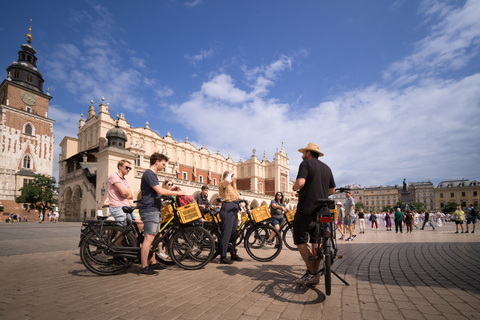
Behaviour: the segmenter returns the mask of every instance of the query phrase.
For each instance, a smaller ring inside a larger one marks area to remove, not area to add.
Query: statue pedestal
[[[413,198],[410,197],[410,194],[412,194],[408,191],[402,191],[401,196],[402,207],[402,211],[411,210],[413,209]]]

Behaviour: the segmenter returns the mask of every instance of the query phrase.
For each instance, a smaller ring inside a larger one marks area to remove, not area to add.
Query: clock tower
[[[31,26],[27,35],[27,44],[21,45],[21,49],[18,53],[18,60],[13,62],[7,69],[7,77],[0,85],[0,202],[4,209],[4,214],[9,213],[19,214],[22,220],[27,217],[29,221],[38,220],[38,213],[33,210],[25,210],[24,205],[14,202],[20,195],[20,189],[32,179],[34,174],[52,175],[53,165],[53,126],[54,120],[48,118],[48,105],[51,98],[48,88],[45,94],[43,88],[44,80],[42,74],[37,70],[36,50],[31,45],[32,39]]]

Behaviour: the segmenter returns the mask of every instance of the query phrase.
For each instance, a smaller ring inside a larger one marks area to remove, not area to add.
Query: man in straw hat
[[[324,163],[317,159],[324,155],[319,150],[319,146],[314,143],[309,143],[305,148],[299,149],[303,160],[299,167],[296,181],[293,187],[293,191],[299,191],[299,200],[295,217],[293,224],[294,236],[294,242],[297,246],[307,268],[306,273],[300,278],[294,281],[298,284],[318,284],[320,276],[318,271],[320,262],[313,259],[315,255],[315,244],[319,236],[316,229],[316,216],[314,213],[316,206],[315,201],[320,198],[325,199],[335,192],[335,182],[330,168]]]

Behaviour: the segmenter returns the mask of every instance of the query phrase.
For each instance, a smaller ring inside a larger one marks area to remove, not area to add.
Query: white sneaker
[[[320,278],[320,274],[318,273],[314,275],[310,274],[310,273],[308,270],[301,278],[297,279],[294,281],[296,284],[305,285],[319,284]]]
[[[168,255],[162,252],[163,253],[159,253],[159,257],[165,260],[169,260],[170,258]]]

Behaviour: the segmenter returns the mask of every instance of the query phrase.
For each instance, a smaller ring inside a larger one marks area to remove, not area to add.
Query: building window
[[[141,156],[139,155],[138,154],[135,160],[135,166],[140,167],[141,165]]]
[[[478,195],[477,191],[473,191],[473,196],[476,197],[477,197],[477,193]]]
[[[202,183],[203,183],[203,176],[200,175],[199,178],[199,182]]]
[[[14,72],[14,78],[18,79],[19,77],[19,72],[20,71],[16,70]]]
[[[259,193],[263,193],[263,182],[259,182]]]
[[[217,183],[217,181],[215,177],[213,180],[213,185],[216,185]]]
[[[23,182],[23,186],[24,186],[28,185],[29,181],[29,179],[24,179]]]
[[[31,159],[29,155],[25,155],[23,159],[23,168],[30,169],[31,167]]]
[[[24,133],[30,135],[34,134],[33,133],[33,129],[31,125],[30,124],[26,124],[24,129]]]
[[[27,76],[27,81],[32,82],[32,76],[33,75],[29,74]]]
[[[31,113],[32,113],[32,108],[27,106],[26,108],[26,112]]]
[[[441,194],[440,192],[440,198],[443,198],[444,197],[442,192]]]
[[[461,195],[462,193],[462,197],[466,197],[466,192],[464,191],[462,191]]]
[[[454,198],[455,196],[454,192],[451,192],[450,195],[451,198]]]
[[[187,180],[188,178],[187,172],[182,172],[182,174],[183,180]]]

